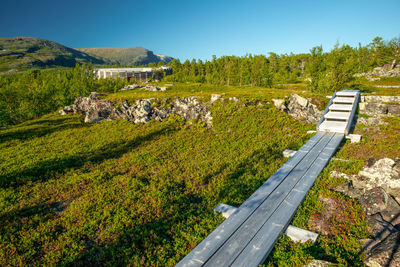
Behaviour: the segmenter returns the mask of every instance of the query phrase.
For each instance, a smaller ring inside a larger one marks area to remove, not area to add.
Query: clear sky
[[[165,1],[147,0],[143,1],[129,0],[0,0],[0,37],[31,36],[54,41],[73,48],[90,47],[125,47],[141,46],[159,53],[168,55],[182,60],[195,58],[210,59],[212,55],[234,55],[278,53],[302,53],[317,45],[322,45],[325,50],[330,50],[337,41],[355,46],[360,42],[364,45],[369,43],[376,35],[389,39],[400,35],[400,0],[300,0],[296,1],[208,0],[173,0]]]

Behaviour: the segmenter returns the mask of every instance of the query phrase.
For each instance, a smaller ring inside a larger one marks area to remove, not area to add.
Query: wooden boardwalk
[[[342,127],[338,133],[331,130],[318,132],[259,188],[228,218],[220,225],[205,239],[199,244],[184,258],[176,266],[257,266],[264,262],[281,233],[285,231],[297,209],[303,200],[307,192],[312,186],[315,180],[326,165],[344,138],[344,131]],[[324,116],[328,111],[330,105],[349,105],[349,99],[340,99],[334,103],[331,99]],[[346,127],[350,124],[355,113],[351,113],[354,108],[348,111],[350,115],[345,117]],[[357,104],[358,98],[354,96],[353,107]],[[344,114],[336,114],[342,116]]]

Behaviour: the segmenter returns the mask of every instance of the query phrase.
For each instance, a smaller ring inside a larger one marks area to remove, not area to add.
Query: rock
[[[174,114],[182,116],[186,120],[200,120],[205,122],[209,126],[213,125],[212,124],[211,120],[212,120],[211,114],[207,106],[201,104],[197,101],[197,97],[183,97],[181,98],[175,98],[174,105],[172,112]]]
[[[338,178],[343,178],[347,180],[351,179],[350,178],[349,175],[345,174],[346,173],[342,173],[335,171],[331,171],[330,176]]]
[[[212,94],[211,97],[210,103],[212,104],[216,101],[221,98],[221,95],[217,94]]]
[[[373,166],[365,168],[361,171],[357,175],[356,179],[353,179],[354,186],[360,188],[365,188],[369,190],[376,187],[381,187],[389,191],[393,190],[398,189],[400,190],[400,183],[399,174],[395,167],[396,163],[393,159],[385,158],[376,161]]]
[[[92,100],[88,97],[80,97],[76,98],[74,103],[73,106],[73,112],[76,113],[81,113],[85,114],[88,109],[89,109],[90,105],[90,100]]]
[[[59,111],[60,116],[61,115],[65,115],[69,113],[73,113],[73,105],[68,105],[70,106],[65,106],[64,108]]]
[[[63,114],[67,112],[81,113],[85,115],[85,122],[88,123],[96,122],[107,119],[111,120],[116,119],[125,119],[137,123],[145,123],[153,119],[159,121],[161,121],[173,114],[181,116],[187,121],[196,120],[200,120],[205,122],[207,126],[212,127],[212,117],[210,112],[208,106],[197,101],[197,97],[187,97],[177,98],[173,101],[167,98],[163,99],[142,99],[136,100],[134,105],[129,104],[127,100],[122,100],[120,105],[116,107],[111,101],[98,99],[99,94],[93,93],[88,97],[77,97],[73,105],[65,107],[58,113]],[[157,102],[161,102],[163,107],[158,106]],[[153,103],[155,107],[151,107]]]
[[[283,152],[283,156],[287,158],[291,157],[295,155],[297,151],[288,149],[285,149]]]
[[[392,233],[381,242],[380,242],[373,247],[368,254],[366,259],[364,262],[366,266],[385,266],[396,267],[400,266],[400,232]]]
[[[380,187],[375,187],[374,189],[368,190],[358,198],[359,201],[363,208],[363,209],[367,215],[372,215],[382,211],[386,210],[388,201],[388,196],[384,190]]]
[[[319,120],[323,113],[323,111],[319,111],[316,106],[306,99],[295,94],[292,94],[289,99],[289,103],[287,106],[287,113],[293,116],[294,118],[299,119],[303,119],[311,123],[318,123]]]
[[[366,240],[359,240],[363,245],[363,250],[367,257],[364,263],[367,266],[400,266],[400,207],[399,203],[396,199],[400,194],[400,179],[399,175],[400,167],[400,159],[393,160],[388,158],[380,159],[371,158],[363,169],[356,175],[351,176],[345,184],[334,189],[360,201],[359,202],[366,216],[366,222],[374,238]],[[331,172],[331,176],[338,176],[341,174],[336,172]]]
[[[84,112],[86,113],[85,122],[88,123],[98,122],[105,119],[109,118],[113,111],[113,104],[111,101],[107,100],[100,100],[92,99],[89,103],[89,108]]]
[[[239,102],[239,99],[236,97],[230,97],[229,100],[234,102],[237,103]]]
[[[337,266],[337,264],[334,264],[334,263],[322,260],[313,259],[311,262],[304,266],[309,267],[322,267]]]
[[[362,97],[362,102],[367,102],[380,103],[378,102],[385,103],[399,103],[400,105],[400,96],[375,96],[367,95]]]
[[[133,90],[144,87],[136,84],[131,84],[133,85],[127,85],[121,89],[119,90],[122,91]]]
[[[308,106],[309,101],[308,100],[304,98],[299,96],[300,95],[294,94],[291,96],[292,100],[290,101],[296,100],[293,102],[297,102],[300,106],[304,107],[304,108]]]
[[[359,143],[361,140],[361,135],[355,134],[348,134],[346,137],[346,139],[350,139],[351,143]]]
[[[285,104],[285,100],[283,99],[272,99],[273,103],[274,103],[275,107],[281,110],[285,110],[286,108]]]
[[[388,125],[386,124],[389,124],[382,119],[384,118],[380,116],[378,117],[371,117],[367,118],[363,117],[357,117],[357,124],[363,124],[367,126]]]
[[[136,100],[135,105],[131,107],[130,106],[131,112],[130,112],[133,116],[133,122],[136,123],[142,122],[145,123],[149,121],[150,120],[151,110],[151,102],[147,99],[139,99],[141,100]]]

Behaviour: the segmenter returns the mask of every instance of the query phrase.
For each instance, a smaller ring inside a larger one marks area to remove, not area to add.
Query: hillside
[[[102,60],[93,57],[76,50],[51,41],[41,39],[32,37],[15,37],[13,38],[0,38],[0,72],[33,68],[58,67],[73,67],[77,63],[87,63],[91,62],[94,64],[105,64]]]
[[[0,265],[34,264],[111,265],[172,266],[185,255],[224,219],[214,214],[213,207],[222,202],[238,206],[286,161],[281,152],[286,149],[298,149],[312,136],[306,132],[316,126],[300,121],[271,105],[273,99],[296,93],[314,97],[321,102],[320,109],[326,105],[325,95],[313,95],[300,88],[289,87],[284,90],[253,87],[241,88],[188,84],[176,84],[163,93],[138,90],[109,94],[106,98],[116,103],[125,98],[131,103],[142,98],[170,98],[197,95],[200,103],[209,103],[211,94],[219,94],[227,100],[208,105],[212,116],[212,128],[203,127],[200,122],[186,123],[180,117],[172,116],[161,122],[154,120],[138,124],[122,119],[89,124],[83,123],[84,115],[70,114],[63,116],[54,113],[0,131],[0,192],[2,224],[0,228],[2,253],[0,257]],[[317,244],[300,244],[282,236],[267,262],[279,266],[291,263],[301,266],[314,258],[352,265],[361,264],[363,258],[357,240],[369,237],[361,205],[332,189],[343,183],[343,179],[330,176],[332,171],[356,174],[370,158],[399,157],[399,117],[387,118],[388,124],[369,127],[359,124],[354,131],[364,136],[360,144],[345,142],[336,156],[343,160],[330,162],[299,209],[292,223],[296,226],[319,232],[322,236]],[[336,217],[325,231],[318,228],[315,224],[317,214],[326,214],[327,201],[339,204],[345,208],[332,212]],[[162,102],[151,106],[162,108]]]
[[[161,61],[167,63],[173,60],[173,58],[168,56],[153,53],[153,52],[142,47],[133,47],[131,48],[76,48],[80,51],[94,57],[98,58],[102,60],[108,64],[129,65],[139,65],[151,63],[157,63]]]
[[[173,59],[172,57],[156,54],[151,51],[141,47],[125,48],[86,48],[76,49],[70,48],[55,42],[32,37],[15,37],[11,38],[0,38],[0,72],[15,72],[32,68],[65,67],[73,67],[77,63],[81,64],[90,62],[99,65],[112,65],[116,64],[123,65],[136,65],[152,63],[157,63],[161,61],[168,63]]]

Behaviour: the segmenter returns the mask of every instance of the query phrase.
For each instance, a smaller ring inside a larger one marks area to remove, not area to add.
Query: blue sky
[[[32,36],[54,41],[73,48],[86,47],[125,47],[142,46],[155,52],[172,56],[182,60],[195,58],[210,59],[212,55],[234,55],[278,53],[302,53],[317,45],[322,45],[325,50],[330,50],[337,41],[355,46],[360,42],[364,45],[369,43],[376,35],[389,39],[400,35],[400,0],[346,0],[305,0],[293,1],[210,0],[163,1],[95,0],[68,1],[56,0],[2,0],[0,4],[0,37]]]

